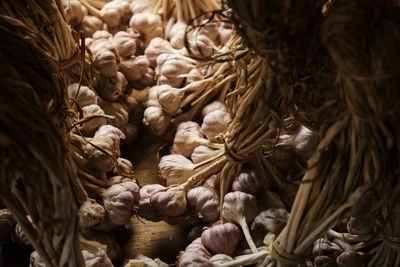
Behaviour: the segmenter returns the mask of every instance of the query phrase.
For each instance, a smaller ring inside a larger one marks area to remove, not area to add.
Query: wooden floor
[[[143,254],[148,257],[155,258],[157,257],[169,264],[175,263],[176,257],[179,253],[179,251],[184,249],[186,239],[187,231],[181,227],[168,225],[164,222],[155,223],[141,219],[133,218],[131,225],[133,233],[129,239],[128,244],[124,250],[124,256],[127,258],[133,257],[138,254]],[[141,129],[141,135],[137,143],[130,148],[123,148],[124,157],[128,158],[134,164],[134,171],[140,185],[141,186],[148,184],[159,183],[160,181],[157,175],[157,165],[158,167],[157,153],[160,147],[165,146],[172,140],[173,136],[172,132],[162,137],[153,136],[147,129]]]

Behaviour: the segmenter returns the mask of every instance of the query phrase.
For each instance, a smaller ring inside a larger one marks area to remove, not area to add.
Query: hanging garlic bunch
[[[103,194],[103,199],[104,207],[107,213],[108,218],[117,225],[124,225],[128,223],[130,219],[137,210],[138,209],[139,193],[139,187],[136,183],[132,182],[122,182],[124,183],[115,184],[105,190]]]

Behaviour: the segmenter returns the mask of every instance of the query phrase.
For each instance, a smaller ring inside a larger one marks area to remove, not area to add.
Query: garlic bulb
[[[327,256],[331,256],[335,258],[341,253],[343,252],[343,249],[338,245],[334,243],[329,241],[329,240],[324,238],[320,238],[315,241],[313,246],[312,253],[315,256],[323,256],[321,255]]]
[[[109,124],[123,130],[125,130],[126,127],[128,123],[129,117],[129,115],[127,111],[120,102],[109,102],[101,100],[99,100],[99,105],[103,108],[104,112],[108,115],[114,116],[114,118],[112,119],[107,119],[108,124]]]
[[[86,122],[84,122],[82,126],[78,126],[78,129],[82,132],[84,136],[93,136],[94,132],[101,126],[106,124],[106,119],[103,117],[96,117],[91,119]],[[82,107],[83,118],[81,119],[89,118],[92,116],[100,116],[105,115],[105,114],[101,107],[95,104],[94,104]]]
[[[161,215],[170,217],[181,216],[185,211],[187,206],[186,195],[185,191],[175,187],[173,187],[165,191],[158,191],[152,194],[151,199],[151,207],[159,211]]]
[[[111,221],[117,225],[124,225],[129,223],[130,219],[137,210],[138,206],[137,204],[139,200],[139,188],[137,184],[133,182],[123,182],[125,183],[115,184],[105,190],[103,194],[103,199],[104,207],[106,211],[108,216],[111,220]]]
[[[145,87],[153,85],[155,82],[155,73],[154,71],[150,66],[147,70],[147,71],[139,80],[135,81],[134,86],[137,90],[146,88]]]
[[[92,38],[93,40],[98,39],[108,39],[112,38],[112,33],[111,35],[108,31],[102,30],[98,30],[100,31],[96,31],[93,35]]]
[[[65,18],[67,23],[74,27],[80,24],[85,16],[87,15],[87,9],[83,6],[81,4],[79,0],[63,0],[62,2],[65,14]]]
[[[192,174],[195,166],[190,160],[183,156],[179,154],[171,154],[162,157],[158,166],[159,171],[161,179],[165,180],[167,186],[175,184],[180,184],[186,181],[188,177]]]
[[[97,249],[97,251],[91,250],[93,251],[83,250],[82,251],[82,255],[85,262],[85,266],[90,267],[112,267],[114,266],[111,261],[106,252],[102,249]]]
[[[183,122],[178,125],[174,140],[174,144],[173,144],[171,152],[177,154],[181,154],[186,157],[190,157],[196,147],[200,145],[209,145],[210,143],[205,139],[204,139],[203,135],[200,131],[200,126],[196,122],[190,121],[186,121],[188,122]]]
[[[149,90],[148,92],[146,104],[147,107],[151,107],[152,106],[162,108],[161,105],[158,100],[158,87],[160,86],[152,86]],[[163,86],[167,86],[169,85],[165,85]]]
[[[79,85],[78,83],[74,83],[69,85],[67,89],[69,98],[73,98],[79,105],[80,107],[89,106],[87,105],[97,104],[97,97],[94,91],[92,90],[88,87],[82,85],[79,89],[79,93],[78,90]],[[76,95],[77,93],[78,91],[78,95]]]
[[[207,36],[203,35],[195,35],[191,41],[189,42],[191,51],[195,57],[206,58],[211,57],[213,54],[213,44],[212,42]]]
[[[216,191],[209,187],[203,186],[199,186],[189,190],[187,193],[187,201],[189,206],[194,208],[200,218],[207,222],[211,223],[217,221],[219,216],[219,197]]]
[[[88,228],[100,223],[100,222],[104,221],[106,214],[104,208],[93,199],[88,198],[84,203],[83,202],[78,212],[79,222],[79,226],[82,228]]]
[[[179,257],[178,266],[179,267],[214,267],[214,264],[206,258],[203,257],[197,254],[191,253],[187,252],[189,253],[184,253]]]
[[[16,222],[13,217],[11,212],[7,209],[0,209],[0,246],[8,242],[10,236],[13,231],[16,224]]]
[[[219,110],[215,110],[215,111],[208,113],[204,118],[201,127],[200,131],[206,136],[208,140],[213,141],[215,141],[217,137],[221,134],[224,134],[228,129],[228,125],[231,119],[230,120],[230,115],[226,112]]]
[[[85,16],[84,16],[79,27],[80,31],[82,31],[83,35],[83,37],[87,38],[88,37],[92,37],[95,32],[103,29],[103,21],[95,16],[87,15]]]
[[[95,75],[94,83],[94,87],[101,98],[107,101],[111,102],[115,101],[122,95],[123,91],[122,83],[123,81],[123,74],[118,72],[116,76],[111,77],[107,77],[100,74]]]
[[[136,42],[132,35],[126,32],[122,31],[116,33],[113,38],[112,41],[113,44],[116,48],[120,57],[124,58],[128,58],[134,55],[136,51]]]
[[[123,176],[115,175],[117,176],[113,176],[108,179],[113,184],[118,184],[126,182],[133,182],[133,180],[129,178]]]
[[[205,116],[211,112],[218,110],[220,110],[226,112],[227,112],[227,108],[226,108],[225,104],[219,101],[214,101],[209,104],[208,104],[202,109],[201,113],[203,120]]]
[[[11,238],[12,241],[16,246],[25,251],[31,250],[32,249],[32,245],[31,245],[20,224],[18,223],[17,223],[12,233]],[[29,221],[31,221],[29,215],[28,217]],[[32,224],[33,227],[36,228],[35,225]]]
[[[161,17],[159,15],[148,13],[145,14],[141,13],[137,13],[132,16],[129,22],[129,26],[139,31],[143,36],[143,40],[144,46],[147,46],[153,38],[158,37],[163,37],[163,25]]]
[[[199,35],[203,35],[207,37],[208,39],[214,43],[217,43],[218,36],[219,32],[218,33],[219,27],[220,25],[216,22],[215,21],[203,20],[201,23],[205,25],[199,29]]]
[[[143,121],[144,125],[149,126],[154,135],[160,135],[164,134],[167,130],[170,124],[170,116],[164,111],[159,107],[151,106],[145,110],[144,115]]]
[[[29,267],[46,267],[46,265],[41,259],[39,255],[36,250],[34,251],[30,254],[30,262]]]
[[[219,224],[215,225],[210,228],[206,229],[202,234],[201,239],[205,247],[211,251],[216,254],[221,254],[232,255],[236,249],[239,242],[242,236],[241,232],[237,226],[233,224],[228,222],[229,223]]]
[[[198,237],[189,244],[185,249],[185,253],[191,253],[196,254],[208,259],[209,257],[210,259],[211,255],[210,253],[203,244],[201,238],[202,237]]]
[[[180,105],[184,95],[184,91],[177,89],[170,87],[172,86],[166,85],[159,85],[161,86],[157,86],[157,95],[158,101],[162,107],[168,114],[173,115],[180,109]]]
[[[227,255],[223,254],[217,254],[215,255],[209,259],[211,262],[217,265],[229,262],[233,260],[233,258]]]
[[[110,41],[106,39],[97,39],[88,44],[94,56],[94,60],[93,64],[96,70],[106,77],[116,77],[118,70],[118,64],[119,60],[118,53]]]
[[[183,83],[185,78],[180,75],[189,73],[194,66],[182,60],[176,59],[170,59],[168,60],[167,60],[161,64],[158,63],[158,65],[160,76],[159,80],[160,84],[167,84],[173,86],[171,87],[179,88],[183,86]]]
[[[218,30],[218,35],[217,40],[219,45],[224,45],[228,42],[232,35],[233,30],[232,25],[232,24],[224,22],[222,22]]]
[[[149,62],[146,56],[136,56],[138,57],[133,57],[121,61],[119,66],[121,71],[125,76],[128,81],[131,82],[138,80],[144,75],[147,73],[149,66]]]
[[[314,258],[314,263],[313,267],[336,267],[335,261],[331,258],[327,256],[318,256]]]
[[[187,24],[184,23],[180,21],[177,21],[172,27],[167,37],[170,39],[170,43],[172,47],[176,49],[180,49],[184,48],[184,37],[187,25]]]
[[[130,5],[130,9],[133,14],[140,13],[149,13],[153,12],[153,10],[157,3],[157,0],[134,0]]]
[[[191,155],[192,162],[196,164],[211,158],[216,155],[215,154],[216,150],[213,149],[203,145],[199,145],[201,146],[198,146],[194,149],[192,154]]]
[[[229,222],[233,222],[238,223],[241,227],[248,243],[253,252],[253,253],[257,253],[257,249],[250,235],[247,223],[253,220],[257,214],[257,207],[255,198],[252,195],[238,191],[236,192],[230,192],[225,195],[222,210],[222,215],[223,219]]]
[[[263,180],[261,176],[257,175],[254,171],[251,171],[247,172],[243,172],[238,175],[235,179],[232,184],[232,191],[239,191],[253,195],[255,195],[261,189],[262,189],[263,184]]]
[[[151,67],[155,68],[157,65],[157,58],[160,54],[167,53],[175,53],[175,52],[171,45],[168,41],[158,37],[152,39],[145,50],[144,54],[145,54],[149,61]]]
[[[166,188],[159,184],[148,184],[150,185],[145,185],[140,189],[139,196],[140,194],[139,203],[139,207],[138,212],[139,216],[147,220],[156,222],[161,220],[161,216],[158,210],[152,208],[151,203],[151,198],[154,193],[162,190]]]
[[[363,261],[362,256],[355,251],[353,250],[346,250],[337,257],[336,262],[339,267],[360,267],[365,266],[365,263]]]
[[[203,231],[203,226],[194,226],[189,232],[187,236],[187,242],[191,243],[192,242],[198,238],[200,238]]]
[[[198,68],[193,68],[186,76],[186,82],[185,80],[186,85],[191,84],[191,83],[196,81],[200,81],[204,79],[204,77],[201,72],[200,72]]]
[[[254,219],[253,224],[252,222],[251,229],[254,230],[258,230],[264,233],[264,235],[268,233],[272,233],[278,236],[278,235],[284,227],[288,218],[289,214],[286,210],[282,209],[269,209],[259,213]]]
[[[118,174],[131,175],[133,174],[133,166],[131,162],[127,159],[119,157],[117,160],[117,165],[115,169],[114,170],[114,174]]]
[[[129,9],[129,1],[124,1],[118,0],[116,1],[111,1],[105,4],[102,8],[100,12],[101,17],[106,24],[110,27],[115,27],[122,23],[124,18],[125,17],[129,16],[131,13]],[[124,14],[127,9],[128,13],[129,14]]]
[[[347,224],[346,228],[348,232],[352,234],[361,235],[370,234],[374,232],[373,228],[374,226],[373,220],[369,218],[364,218],[364,216],[359,217],[351,216]]]
[[[138,254],[134,259],[130,259],[122,266],[125,267],[168,267],[169,265],[163,262],[159,259],[158,258],[154,259],[154,260],[145,256],[141,254]]]

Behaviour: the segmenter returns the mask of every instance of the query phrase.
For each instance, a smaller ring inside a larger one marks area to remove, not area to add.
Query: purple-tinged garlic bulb
[[[209,159],[215,156],[216,150],[213,149],[208,147],[208,146],[201,145],[199,146],[198,146],[194,149],[192,154],[191,155],[192,162],[196,164]]]
[[[152,68],[155,68],[157,65],[157,57],[162,54],[165,53],[174,53],[174,49],[172,48],[170,43],[168,41],[158,37],[155,38],[151,40],[151,41],[144,52],[149,61]]]
[[[193,253],[201,256],[208,259],[212,256],[211,255],[210,253],[204,245],[203,245],[201,237],[198,237],[189,244],[185,249],[185,253]]]
[[[180,105],[184,95],[184,91],[179,89],[173,88],[171,86],[167,85],[159,85],[161,86],[157,86],[157,95],[158,101],[162,107],[168,114],[173,115],[180,109]]]
[[[116,48],[120,57],[123,58],[128,58],[135,55],[136,51],[136,42],[132,35],[127,32],[121,31],[117,33],[113,36],[112,42],[113,44]]]
[[[178,265],[178,267],[214,267],[214,264],[206,258],[203,257],[197,254],[192,253],[188,253],[184,252],[179,258]]]
[[[200,131],[200,126],[195,122],[191,121],[187,121],[179,124],[175,135],[174,142],[171,152],[175,154],[179,154],[183,155],[188,158],[190,157],[196,147],[201,145],[205,145],[212,146],[210,142],[204,138],[202,133]]]
[[[285,209],[276,209],[272,208],[272,209],[265,210],[261,212],[255,217],[251,226],[252,231],[253,230],[258,230],[263,231],[264,235],[270,232],[278,236],[278,235],[284,227],[288,218],[289,214]]]
[[[160,55],[157,59],[157,67],[159,71],[160,75],[159,82],[161,84],[167,84],[175,88],[179,88],[182,87],[185,79],[181,74],[186,74],[190,72],[194,67],[194,65],[187,62],[178,58],[170,58],[162,62],[161,63],[161,59],[163,55]]]
[[[79,221],[79,226],[82,228],[88,228],[98,224],[105,220],[106,214],[106,213],[103,207],[94,200],[89,198],[83,203],[79,209],[78,213]]]
[[[252,195],[238,191],[236,192],[230,192],[225,195],[222,210],[222,215],[223,219],[229,222],[234,222],[240,225],[251,250],[255,253],[258,251],[251,236],[249,230],[247,223],[251,222],[257,214],[257,210],[256,199]]]
[[[237,226],[233,224],[228,222],[229,223],[219,224],[215,225],[207,229],[203,232],[201,236],[201,240],[204,246],[209,250],[216,254],[221,254],[232,255],[234,251],[235,251],[242,236],[240,230]]]
[[[219,24],[219,23],[213,21],[205,20],[204,20],[200,23],[204,24],[204,27],[201,27],[199,31],[200,36],[201,35],[205,35],[210,40],[214,43],[217,43]]]
[[[111,221],[117,225],[124,225],[129,223],[130,219],[138,209],[139,193],[139,187],[136,183],[132,182],[123,182],[125,183],[115,184],[105,190],[103,194],[103,201],[106,212]]]
[[[206,58],[211,57],[213,54],[213,42],[207,36],[200,34],[202,35],[194,35],[191,41],[189,41],[191,51],[195,57]]]
[[[219,216],[219,197],[216,191],[210,187],[203,186],[199,186],[189,190],[187,194],[187,201],[190,207],[194,208],[199,218],[200,218],[207,222],[211,223],[217,221]]]
[[[263,182],[262,177],[258,175],[253,171],[248,171],[250,172],[243,172],[241,173],[237,176],[232,184],[232,191],[239,191],[250,194],[254,195],[259,191],[263,184]]]
[[[224,103],[219,101],[215,101],[208,104],[202,109],[202,110],[201,114],[203,119],[208,114],[214,111],[219,110],[225,112],[227,112],[227,109]]]
[[[204,118],[200,131],[206,136],[208,140],[213,141],[215,141],[220,134],[225,134],[228,129],[228,125],[231,119],[229,113],[219,110],[215,110],[215,111],[208,113]]]
[[[73,98],[79,105],[81,107],[83,107],[88,106],[93,104],[97,104],[97,97],[95,92],[88,87],[83,85],[79,88],[79,84],[78,83],[74,83],[69,85],[67,89],[69,98]],[[78,91],[78,87],[79,89],[79,93]]]
[[[146,109],[144,113],[143,124],[150,127],[152,133],[159,136],[164,134],[168,129],[169,126],[171,122],[170,120],[171,118],[161,107],[151,106]]]
[[[194,170],[195,165],[188,159],[182,155],[178,154],[171,154],[162,157],[158,167],[161,178],[165,182],[167,186],[175,184],[180,184],[186,181],[188,177],[190,177]]]
[[[218,30],[218,37],[217,37],[219,46],[220,45],[224,45],[228,42],[232,35],[233,30],[232,28],[232,24],[224,22],[222,22]]]
[[[161,220],[161,216],[158,210],[154,209],[151,204],[151,198],[154,193],[163,190],[165,190],[165,187],[159,184],[150,184],[148,185],[144,185],[140,190],[139,207],[138,212],[139,216],[147,220],[156,222]]]
[[[106,39],[97,39],[87,43],[93,53],[94,59],[93,65],[98,72],[102,75],[106,77],[117,77],[119,58],[118,53],[110,40]]]
[[[117,160],[117,166],[114,168],[113,173],[113,174],[118,175],[118,174],[127,175],[132,175],[133,173],[133,166],[131,162],[127,159],[119,157]]]
[[[152,194],[151,200],[151,204],[152,208],[158,210],[161,215],[170,217],[174,217],[179,216],[185,213],[187,205],[186,196],[186,192],[180,188],[172,187],[165,191],[158,191]]]
[[[153,38],[158,37],[163,37],[163,25],[161,17],[158,15],[150,13],[142,14],[144,13],[135,13],[131,18],[129,22],[129,26],[137,30],[141,33],[144,46],[147,47],[147,46]]]

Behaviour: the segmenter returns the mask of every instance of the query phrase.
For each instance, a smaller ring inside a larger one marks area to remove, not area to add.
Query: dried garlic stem
[[[102,19],[102,17],[100,11],[93,6],[85,0],[79,0],[88,10],[91,14],[101,19]]]
[[[243,217],[240,221],[240,226],[242,227],[243,231],[244,234],[247,242],[250,248],[253,252],[253,253],[257,253],[258,251],[256,246],[250,234],[250,233],[247,222],[246,223],[246,218]]]
[[[244,266],[256,263],[269,255],[267,250],[263,250],[252,254],[241,256],[236,257],[233,261],[228,262],[217,265],[217,267],[235,267]]]

